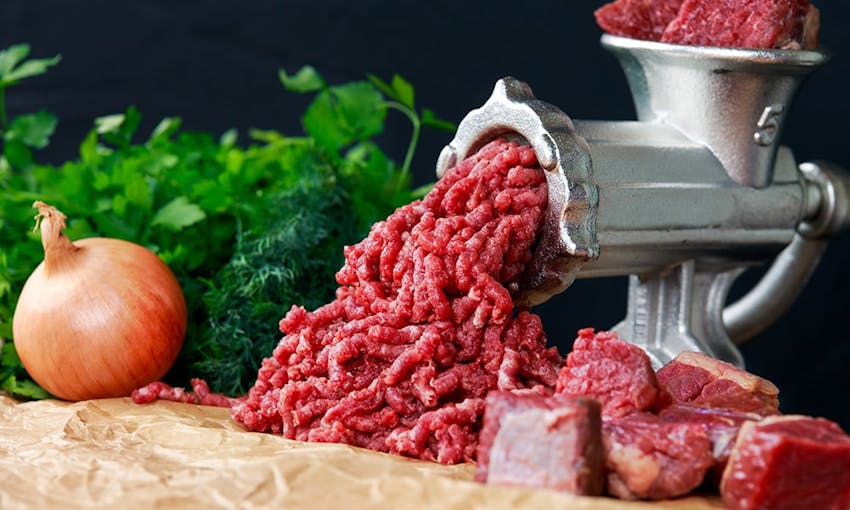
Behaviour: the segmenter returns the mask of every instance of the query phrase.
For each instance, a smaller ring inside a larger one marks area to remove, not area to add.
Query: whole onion
[[[42,202],[36,202],[45,258],[29,277],[20,295],[13,318],[13,332],[15,348],[26,370],[35,381],[54,396],[72,401],[96,398],[127,396],[134,389],[161,378],[173,364],[184,340],[187,318],[185,299],[176,278],[164,262],[150,250],[131,242],[107,238],[89,238],[71,242],[63,233],[66,216],[56,209]]]

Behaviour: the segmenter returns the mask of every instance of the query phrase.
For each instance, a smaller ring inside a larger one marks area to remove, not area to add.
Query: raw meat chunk
[[[683,352],[659,369],[656,375],[661,391],[658,408],[662,408],[671,403],[683,403],[698,407],[719,408],[769,415],[778,414],[778,388],[771,382],[728,363],[698,352]]]
[[[607,473],[607,493],[622,499],[666,499],[686,494],[701,484],[708,469],[713,463],[708,435],[699,423],[666,422],[649,413],[635,413],[624,417],[606,418],[603,422],[603,440]]]
[[[676,18],[668,25],[661,38],[662,42],[678,44],[723,47],[756,48],[768,48],[799,47],[812,48],[817,47],[818,11],[805,0],[761,0],[753,1],[731,0],[685,0]]]
[[[805,0],[616,0],[596,10],[594,14],[598,25],[608,33],[631,38],[677,44],[721,47],[807,49],[816,48],[818,44],[819,24],[819,10]]]
[[[594,13],[597,23],[602,29],[611,34],[643,40],[659,41],[669,23],[677,16],[683,0],[616,0],[597,9]]]
[[[547,348],[540,318],[525,310],[515,310],[508,287],[521,278],[531,258],[549,196],[545,178],[531,147],[497,139],[451,169],[423,199],[399,208],[385,220],[375,224],[366,240],[345,249],[345,264],[337,274],[336,300],[311,312],[294,306],[280,323],[284,337],[259,369],[258,379],[245,400],[232,407],[232,416],[250,430],[274,432],[296,440],[343,443],[444,463],[454,463],[474,460],[486,393],[492,389],[511,390],[538,387],[551,392],[563,361],[555,348]]]
[[[794,510],[798,509],[845,510],[850,506],[850,439],[837,424],[828,420],[803,416],[790,415],[769,417],[759,422],[747,422],[743,424],[721,482],[721,496],[726,507],[735,510]]]
[[[707,475],[707,480],[714,488],[719,485],[720,479],[729,457],[739,431],[743,423],[750,421],[760,421],[763,417],[759,414],[720,408],[705,408],[682,404],[674,404],[660,411],[659,416],[663,421],[679,423],[692,423],[701,425],[710,439],[713,464]]]
[[[802,35],[799,41],[795,40],[782,47],[789,49],[797,49],[797,47],[804,49],[815,49],[819,46],[820,18],[820,11],[813,5],[809,5],[808,11],[803,21]]]
[[[527,390],[507,391],[494,390],[488,393],[485,402],[485,411],[483,417],[482,427],[480,432],[476,464],[475,480],[483,483],[487,481],[489,465],[489,452],[501,424],[502,417],[509,412],[514,412],[527,410],[542,406],[548,409],[558,406],[562,399],[543,398],[548,397],[545,392],[536,392]],[[542,399],[532,399],[535,395]]]
[[[650,359],[642,349],[619,338],[612,332],[601,332],[594,334],[592,327],[580,330],[557,381],[556,392],[574,396],[585,396],[596,399],[602,404],[602,415],[607,416],[621,416],[637,411],[648,410],[655,405],[658,394],[657,383]]]
[[[574,398],[556,395],[547,397],[527,392],[523,394],[495,391],[488,394],[475,479],[490,484],[547,488],[581,495],[600,495],[603,487],[603,459],[601,441],[600,407],[596,401],[584,398]]]

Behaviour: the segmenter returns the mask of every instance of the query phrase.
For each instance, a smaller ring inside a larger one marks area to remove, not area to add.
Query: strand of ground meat
[[[187,393],[184,388],[172,387],[164,383],[157,381],[149,384],[132,392],[131,397],[136,404],[149,403],[158,399],[178,402],[191,403],[208,406],[223,407],[232,407],[243,400],[242,398],[235,398],[212,392],[205,380],[194,378],[190,380],[193,390]]]
[[[405,206],[374,226],[366,240],[345,249],[346,263],[336,276],[340,286],[334,301],[311,312],[294,306],[279,324],[285,335],[259,371],[257,381],[245,400],[233,406],[233,417],[250,430],[278,433],[297,440],[347,443],[363,447],[447,463],[474,460],[485,394],[491,389],[541,388],[551,391],[563,361],[554,348],[547,348],[540,318],[525,310],[516,311],[506,285],[520,278],[531,258],[547,202],[546,180],[531,148],[500,140],[491,143],[447,173],[424,199]]]

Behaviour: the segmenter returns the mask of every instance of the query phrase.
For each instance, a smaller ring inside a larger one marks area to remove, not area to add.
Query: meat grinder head
[[[685,351],[700,351],[743,367],[743,358],[735,345],[761,332],[791,305],[817,264],[829,238],[850,227],[850,179],[844,171],[827,163],[796,163],[790,150],[778,143],[792,97],[806,75],[829,59],[824,52],[792,50],[751,50],[682,46],[604,35],[601,44],[618,58],[629,82],[638,115],[638,121],[573,121],[555,105],[537,99],[528,85],[510,76],[498,81],[490,98],[461,121],[454,139],[442,150],[437,163],[437,176],[496,137],[514,137],[532,146],[546,175],[550,198],[541,238],[524,279],[511,290],[519,306],[535,306],[567,288],[577,278],[620,275],[630,276],[627,317],[612,329],[626,339],[644,348],[657,366]],[[774,259],[771,267],[756,287],[735,304],[726,305],[728,291],[735,278],[748,267]]]

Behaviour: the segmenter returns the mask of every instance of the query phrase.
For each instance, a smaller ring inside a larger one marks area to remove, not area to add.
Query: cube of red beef
[[[734,510],[790,510],[795,509],[846,510],[850,505],[850,439],[837,424],[828,420],[803,416],[790,415],[769,417],[757,422],[744,422],[723,475],[720,488],[724,506]]]
[[[600,495],[603,487],[603,464],[600,408],[598,403],[591,399],[560,396],[544,396],[528,392],[492,391],[487,395],[483,426],[479,441],[478,462],[475,479],[490,484],[546,488],[580,495]]]
[[[667,27],[660,40],[667,43],[722,47],[759,48],[816,48],[819,23],[819,12],[806,0],[710,0],[685,0],[676,16]]]
[[[508,413],[532,409],[543,404],[548,408],[552,408],[552,401],[543,394],[538,393],[533,390],[522,390],[508,391],[492,390],[487,393],[485,401],[485,410],[483,414],[482,425],[479,435],[479,441],[476,456],[476,470],[474,476],[475,480],[483,483],[487,481],[489,464],[489,455],[493,442],[501,424],[502,417]],[[542,400],[529,398],[534,395],[545,398]]]
[[[674,403],[682,403],[704,408],[717,408],[756,413],[764,416],[778,414],[778,388],[771,382],[728,363],[698,352],[683,352],[658,370],[656,377],[661,390],[657,408],[662,408]]]
[[[697,407],[685,404],[674,404],[660,411],[659,416],[663,421],[681,423],[692,423],[701,425],[709,438],[713,463],[706,476],[706,483],[715,488],[719,486],[720,480],[739,431],[743,423],[750,421],[760,421],[763,417],[758,414],[719,408],[707,408]]]
[[[617,0],[603,6],[595,11],[594,15],[599,26],[608,33],[631,38],[655,41],[660,40],[667,26],[677,15],[683,0],[658,0],[654,1],[640,0]]]
[[[706,472],[713,463],[708,435],[699,423],[667,422],[650,413],[635,413],[627,416],[606,418],[603,422],[603,441],[607,474],[606,489],[608,493],[622,499],[668,499],[686,494],[701,484]]]
[[[658,394],[658,387],[650,359],[642,349],[621,339],[611,332],[600,332],[595,334],[592,328],[579,330],[577,338],[556,383],[556,393],[577,396],[584,396],[596,399],[602,404],[602,415],[607,416],[623,416],[636,411],[648,410],[655,405]]]

